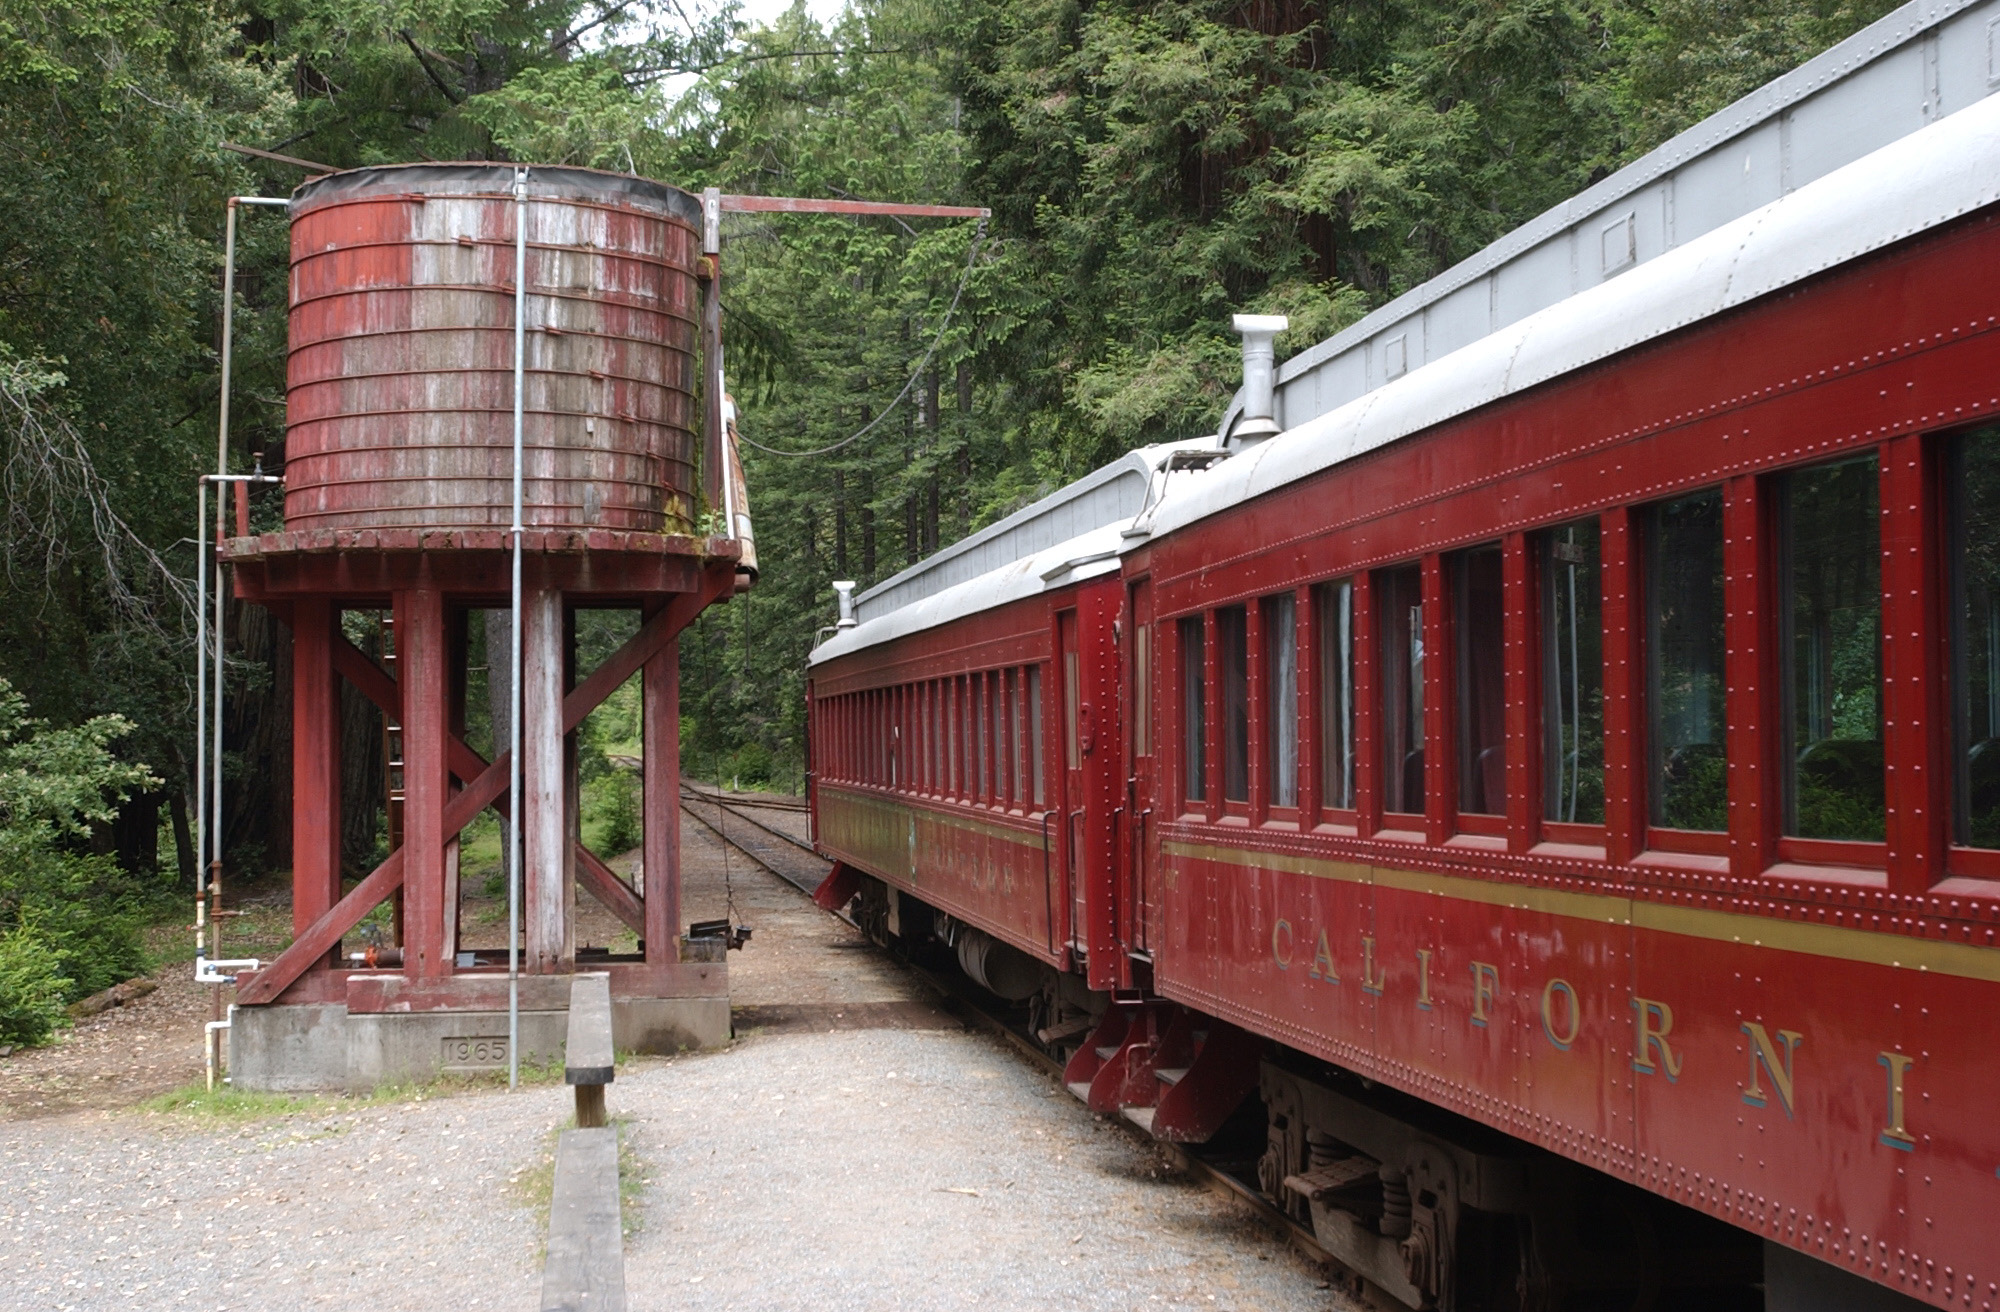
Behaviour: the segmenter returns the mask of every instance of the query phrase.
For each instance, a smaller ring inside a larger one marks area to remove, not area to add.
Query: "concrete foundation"
[[[446,1010],[351,1014],[345,1002],[235,1008],[229,1033],[228,1070],[233,1088],[281,1092],[337,1090],[366,1091],[384,1083],[429,1080],[442,1074],[506,1070],[508,1018],[505,1011]],[[623,1052],[668,1053],[722,1045],[731,1037],[727,996],[678,998],[620,998],[613,1001],[614,1045]],[[521,1060],[530,1064],[561,1060],[567,1028],[567,1010],[522,1010],[519,1014]]]

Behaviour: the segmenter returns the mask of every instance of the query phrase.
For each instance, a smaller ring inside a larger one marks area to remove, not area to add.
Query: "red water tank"
[[[489,164],[422,164],[349,170],[308,181],[292,197],[285,517],[287,529],[505,529],[510,521],[515,295],[515,168]],[[687,533],[695,497],[698,199],[681,190],[638,178],[575,168],[536,167],[528,171],[523,521],[530,528]]]

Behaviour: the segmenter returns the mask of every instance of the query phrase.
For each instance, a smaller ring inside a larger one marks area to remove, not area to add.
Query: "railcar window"
[[[1721,831],[1727,829],[1722,496],[1713,489],[1652,507],[1645,521],[1647,699],[1650,819],[1654,826],[1695,831]]]
[[[1424,662],[1421,566],[1410,565],[1380,571],[1376,577],[1378,604],[1380,714],[1383,775],[1382,802],[1384,811],[1421,814],[1425,805]]]
[[[1146,757],[1152,754],[1150,738],[1152,711],[1152,630],[1150,623],[1135,623],[1133,634],[1134,647],[1133,670],[1134,687],[1132,691],[1134,712],[1131,729],[1134,757]]]
[[[1080,671],[1078,654],[1072,649],[1065,651],[1063,688],[1064,700],[1065,758],[1067,770],[1081,769],[1080,718]]]
[[[1601,824],[1605,819],[1602,631],[1602,579],[1598,521],[1593,519],[1552,529],[1541,542],[1542,692],[1545,819],[1561,822]]]
[[[1320,584],[1314,589],[1320,724],[1320,790],[1322,806],[1345,809],[1354,807],[1354,716],[1353,695],[1354,657],[1351,580]]]
[[[1788,474],[1780,480],[1779,513],[1785,701],[1788,743],[1785,797],[1787,832],[1808,839],[1882,840],[1885,827],[1885,766],[1881,720],[1879,486],[1876,457],[1872,454]]]
[[[1247,802],[1249,794],[1249,703],[1247,618],[1245,608],[1237,605],[1216,611],[1223,745],[1223,796],[1226,801]]]
[[[1200,616],[1180,620],[1178,630],[1180,653],[1182,702],[1182,745],[1183,793],[1188,801],[1205,801],[1206,733],[1205,714],[1206,660],[1204,623]]]
[[[1458,556],[1455,580],[1459,775],[1459,809],[1464,812],[1498,814],[1506,810],[1505,729],[1505,615],[1501,548],[1494,546],[1465,551]]]
[[[1954,712],[1956,745],[1954,837],[1961,844],[1990,848],[2000,847],[2000,428],[1986,428],[1960,437],[1950,453],[1950,519]]]
[[[1265,736],[1269,775],[1269,804],[1281,807],[1298,806],[1298,759],[1299,737],[1296,616],[1294,595],[1287,593],[1266,598],[1261,602],[1264,655],[1265,709]]]
[[[1037,806],[1045,805],[1047,796],[1044,783],[1044,746],[1041,674],[1040,665],[1028,667],[1027,676],[1027,694],[1030,729],[1030,762],[1032,778],[1032,800]]]

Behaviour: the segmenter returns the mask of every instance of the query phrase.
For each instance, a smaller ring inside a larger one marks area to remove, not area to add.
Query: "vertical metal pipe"
[[[512,435],[511,568],[511,694],[515,702],[510,716],[508,930],[509,1012],[509,1088],[518,1088],[519,1054],[518,997],[522,822],[521,758],[522,748],[521,712],[522,654],[523,419],[525,348],[525,285],[527,169],[518,169],[514,185],[516,226],[514,358]]]
[[[197,479],[198,522],[197,535],[197,715],[195,784],[196,860],[195,922],[197,970],[200,974],[199,959],[205,955],[206,919],[205,915],[207,834],[207,670],[207,613],[206,480]]]
[[[212,900],[218,895],[223,844],[222,830],[223,648],[224,603],[219,552],[212,565],[214,586],[213,678],[212,723],[202,726],[210,738],[209,765],[212,774],[209,791],[210,822],[208,828],[210,849],[199,857],[205,864],[207,896]],[[227,474],[233,350],[234,259],[239,200],[231,196],[226,207],[225,246],[219,398],[218,448],[215,474]],[[219,478],[214,485],[217,507],[216,525],[219,532],[224,519],[227,487]],[[211,956],[220,959],[219,922],[211,919]],[[207,549],[204,525],[202,549]]]

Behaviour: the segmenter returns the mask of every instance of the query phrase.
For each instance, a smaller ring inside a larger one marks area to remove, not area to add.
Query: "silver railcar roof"
[[[971,535],[945,547],[856,596],[856,619],[867,622],[1108,523],[1131,520],[1154,494],[1153,483],[1164,456],[1174,450],[1213,448],[1212,437],[1136,449]]]
[[[2000,0],[1913,0],[1800,66],[1759,88],[1342,331],[1280,364],[1277,378],[1277,419],[1295,428],[1407,373],[1581,291],[1619,277],[1666,252],[1988,96],[2000,85]],[[1227,435],[1240,412],[1239,395],[1218,431]]]
[[[1142,526],[1150,533],[1126,536],[1131,547],[1398,440],[1746,303],[2000,201],[2000,96],[1980,102],[1877,151],[1609,282],[1589,289],[1230,458],[1168,490]]]
[[[839,632],[815,648],[809,658],[809,666],[820,663],[1089,578],[1115,572],[1119,569],[1118,552],[1125,523],[1123,519],[1094,529],[1021,558]]]

